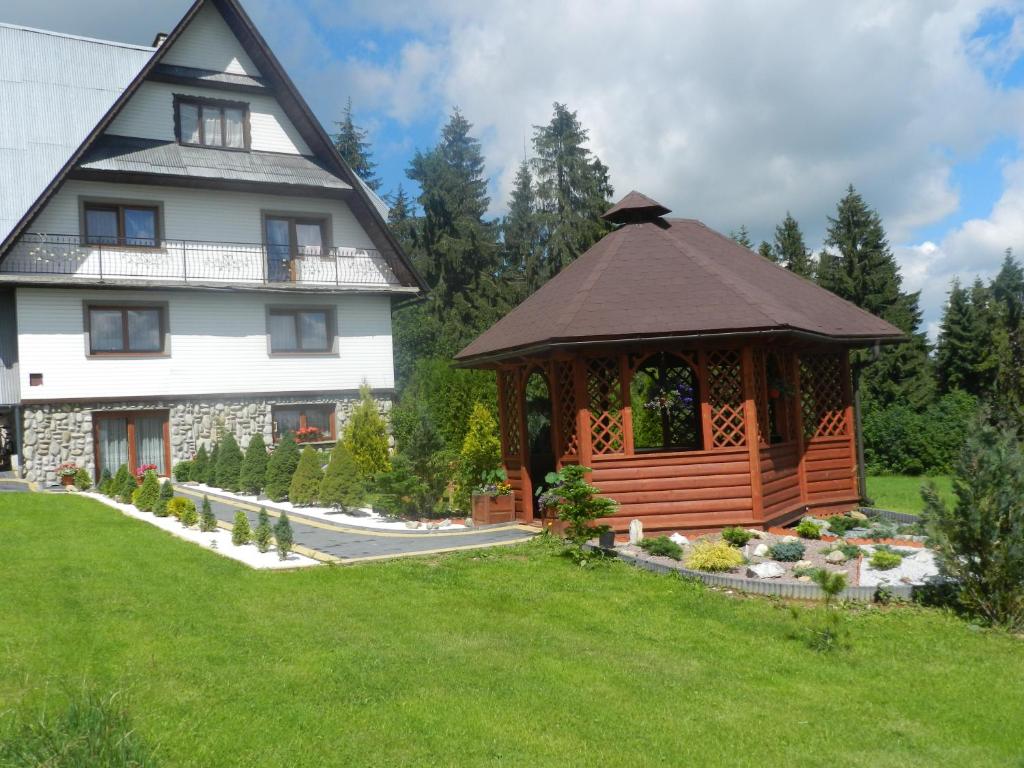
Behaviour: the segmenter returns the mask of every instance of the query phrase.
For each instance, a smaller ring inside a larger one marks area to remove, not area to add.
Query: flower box
[[[472,494],[472,518],[475,525],[511,522],[515,520],[514,493],[500,495]]]

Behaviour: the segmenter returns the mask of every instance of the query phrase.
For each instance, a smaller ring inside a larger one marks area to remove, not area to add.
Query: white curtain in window
[[[127,465],[129,460],[128,451],[127,426],[127,420],[122,418],[103,418],[98,420],[99,456],[101,464],[101,472],[105,469],[113,476],[122,464]]]
[[[307,350],[326,350],[328,346],[327,341],[326,312],[301,312],[299,318],[301,331],[302,349]]]
[[[244,148],[243,110],[234,108],[226,108],[224,112],[226,136],[225,137],[225,145],[234,148]]]
[[[122,315],[120,310],[91,309],[90,314],[90,344],[92,351],[100,351],[104,352],[124,350]]]
[[[298,340],[296,334],[296,326],[294,314],[270,314],[271,351],[285,351],[298,349]]]
[[[182,103],[179,107],[179,113],[181,141],[185,143],[197,144],[200,143],[199,123],[199,109],[197,105],[193,104]]]
[[[165,420],[163,416],[135,416],[135,431],[136,455],[139,466],[152,464],[156,465],[158,474],[163,475],[167,474],[165,463],[164,438],[164,426]]]
[[[221,112],[220,108],[214,108],[204,107],[202,110],[204,141],[205,145],[216,146],[223,146],[223,139],[221,129]]]

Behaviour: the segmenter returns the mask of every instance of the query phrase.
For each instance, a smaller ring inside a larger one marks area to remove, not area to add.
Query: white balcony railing
[[[0,266],[0,274],[64,277],[86,281],[229,284],[368,287],[397,285],[398,281],[377,250],[350,247],[306,248],[296,255],[261,244],[165,240],[155,247],[130,243],[89,243],[77,236],[27,234],[16,243]]]

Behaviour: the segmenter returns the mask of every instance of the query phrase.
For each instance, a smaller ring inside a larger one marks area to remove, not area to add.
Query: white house
[[[0,24],[0,300],[0,421],[13,436],[14,462],[27,479],[53,483],[58,464],[72,460],[98,476],[103,468],[156,464],[161,475],[227,430],[244,446],[257,431],[269,441],[300,427],[318,427],[326,441],[336,438],[364,380],[386,409],[394,384],[391,326],[391,303],[419,294],[423,283],[385,226],[383,205],[345,163],[237,0],[197,0],[174,29],[147,48]]]

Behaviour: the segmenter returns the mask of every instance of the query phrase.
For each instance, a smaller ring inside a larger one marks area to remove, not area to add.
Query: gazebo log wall
[[[667,349],[640,348],[583,355],[519,360],[498,369],[503,462],[516,496],[516,516],[527,523],[540,516],[534,501],[535,488],[544,478],[531,478],[525,385],[532,372],[541,372],[547,381],[551,398],[551,439],[558,466],[576,462],[592,468],[591,482],[620,504],[615,515],[605,521],[618,531],[625,531],[631,519],[641,518],[647,530],[708,530],[730,525],[762,527],[790,522],[811,509],[848,510],[858,502],[849,364],[846,348],[782,348],[750,345],[721,348]],[[634,443],[630,382],[636,366],[654,351],[665,352],[688,363],[699,381],[701,450],[637,450]],[[767,377],[769,362],[780,378],[772,386]]]

